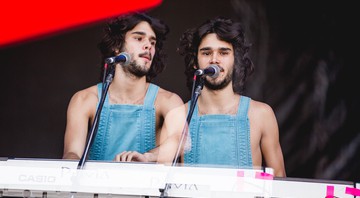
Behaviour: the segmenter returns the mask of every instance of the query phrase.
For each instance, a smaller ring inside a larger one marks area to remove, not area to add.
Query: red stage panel
[[[94,0],[90,1],[80,0],[63,0],[59,1],[43,0],[30,0],[11,1],[3,0],[0,5],[0,46],[2,46],[51,33],[105,19],[109,17],[118,15],[133,11],[139,11],[151,8],[159,5],[163,1],[159,0]]]

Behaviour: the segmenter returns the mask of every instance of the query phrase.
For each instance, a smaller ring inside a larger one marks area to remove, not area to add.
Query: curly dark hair
[[[102,39],[98,45],[98,49],[99,49],[102,55],[102,62],[100,80],[101,81],[103,80],[104,66],[104,60],[109,57],[115,56],[115,49],[122,50],[125,40],[125,34],[129,31],[133,29],[136,25],[143,21],[148,22],[156,35],[156,43],[155,48],[156,52],[152,64],[148,73],[146,76],[146,81],[149,82],[153,79],[160,73],[164,70],[165,66],[164,60],[166,56],[162,49],[163,48],[163,44],[169,31],[169,27],[161,20],[150,16],[144,13],[139,13],[137,12],[124,15],[111,19],[107,24],[104,29],[104,35]]]
[[[252,74],[254,70],[254,66],[248,54],[251,44],[246,43],[244,30],[241,24],[230,19],[219,16],[212,19],[210,19],[198,27],[189,29],[184,32],[180,39],[180,43],[178,49],[180,55],[184,56],[185,68],[185,74],[187,78],[187,87],[191,90],[193,82],[194,73],[195,71],[194,66],[198,67],[198,63],[197,58],[198,48],[202,40],[206,35],[211,33],[215,33],[219,39],[226,42],[231,43],[234,49],[234,58],[233,87],[233,91],[241,95],[245,88],[245,82],[248,76]]]

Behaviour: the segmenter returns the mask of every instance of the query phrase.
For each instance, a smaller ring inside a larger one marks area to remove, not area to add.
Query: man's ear
[[[196,71],[198,69],[197,65],[193,65],[193,67]]]

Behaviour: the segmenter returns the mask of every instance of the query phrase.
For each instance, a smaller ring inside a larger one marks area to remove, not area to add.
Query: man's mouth
[[[139,55],[139,57],[148,59],[150,62],[151,60],[152,59],[150,54],[148,53],[143,53]]]

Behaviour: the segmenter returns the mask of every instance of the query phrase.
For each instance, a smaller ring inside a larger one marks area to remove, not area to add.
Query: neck
[[[202,114],[236,114],[237,110],[238,101],[240,96],[233,91],[231,83],[230,82],[230,86],[228,86],[221,90],[209,90],[208,88],[204,87],[198,100],[199,113]]]
[[[147,89],[149,85],[150,84],[146,82],[146,76],[140,78],[133,75],[129,75],[124,73],[121,69],[116,69],[114,78],[109,88],[110,103],[121,104],[142,104],[146,94]]]

